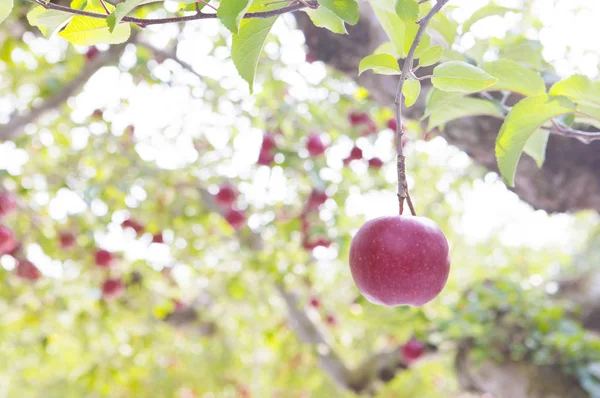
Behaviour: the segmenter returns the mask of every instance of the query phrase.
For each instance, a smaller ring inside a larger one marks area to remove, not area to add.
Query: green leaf
[[[342,34],[348,34],[343,20],[330,11],[324,7],[320,7],[316,9],[305,9],[305,11],[309,16],[311,20],[315,26],[325,28],[335,33]]]
[[[404,44],[404,51],[403,56],[407,56],[408,52],[409,52],[417,33],[419,27],[420,26],[414,23],[410,22],[405,25]],[[426,51],[430,44],[431,40],[430,36],[426,33],[424,33],[420,40],[419,44],[415,50],[414,57],[418,58]]]
[[[575,105],[568,98],[563,96],[555,97],[547,95],[539,95],[541,96],[528,97],[517,103],[511,110],[507,116],[501,128],[497,138],[495,151],[500,171],[508,186],[514,186],[514,181],[517,165],[525,145],[531,136],[545,121],[563,114],[575,112]]]
[[[250,6],[251,4],[251,0],[223,0],[220,4],[217,13],[218,18],[232,33],[237,34],[244,15]]]
[[[460,97],[449,95],[443,103],[436,104],[430,112],[427,130],[430,130],[438,126],[445,124],[449,121],[469,116],[486,115],[502,117],[502,113],[496,105],[489,101],[467,97]]]
[[[431,88],[427,94],[426,101],[426,105],[424,114],[421,119],[422,121],[427,117],[433,112],[440,108],[444,107],[461,98],[465,97],[464,93],[448,92],[442,91],[435,88]]]
[[[547,143],[549,138],[549,131],[540,129],[537,129],[531,136],[527,141],[524,147],[524,152],[533,158],[540,169],[542,167],[545,160],[545,156]]]
[[[396,50],[394,46],[390,41],[386,41],[380,45],[375,49],[373,53],[376,54],[389,54],[393,56],[397,59],[398,57],[399,59],[401,55],[396,53]]]
[[[109,31],[112,32],[114,31],[116,25],[120,23],[123,18],[128,14],[136,7],[143,3],[146,0],[127,0],[124,2],[118,3],[114,11],[108,16],[106,21],[109,27]]]
[[[347,23],[351,25],[355,25],[358,21],[359,17],[359,11],[358,4],[356,0],[322,0],[318,3],[333,13]]]
[[[377,7],[373,7],[374,12],[382,27],[391,41],[397,54],[402,55],[404,54],[404,43],[405,25],[398,15],[396,14]]]
[[[538,41],[521,38],[521,39],[513,42],[506,43],[502,42],[502,47],[499,52],[500,58],[504,58],[511,59],[518,62],[523,63],[537,70],[542,70],[544,62],[542,54],[542,44]]]
[[[469,93],[478,92],[496,83],[498,79],[490,75],[483,70],[467,63],[458,61],[449,61],[436,66],[433,71],[433,76],[431,80],[434,87],[444,91]]]
[[[374,54],[366,57],[361,60],[359,64],[359,75],[365,71],[370,69],[374,71],[374,73],[380,74],[391,75],[399,75],[401,72],[398,63],[397,59],[393,56],[389,54]]]
[[[395,9],[396,13],[403,21],[412,22],[417,21],[419,14],[419,6],[416,0],[395,0]]]
[[[440,45],[436,45],[431,47],[430,47],[425,51],[423,53],[419,59],[419,66],[423,67],[432,65],[438,62],[441,58],[444,52],[444,47]]]
[[[129,24],[118,24],[115,28],[113,32],[110,32],[106,20],[82,16],[74,16],[66,27],[58,35],[64,38],[75,45],[89,46],[101,43],[112,44],[117,44],[125,42],[130,37],[130,28]],[[89,0],[85,6],[84,10],[92,12],[105,13],[104,9],[98,0]],[[106,7],[112,12],[115,7],[106,2]]]
[[[405,98],[405,105],[408,107],[412,106],[417,100],[420,93],[421,87],[420,81],[412,79],[405,81],[402,90],[403,94]]]
[[[503,16],[509,12],[520,12],[520,10],[500,6],[491,4],[481,8],[473,13],[471,17],[463,24],[463,33],[469,31],[473,24],[487,17],[494,16]]]
[[[595,119],[600,120],[600,81],[593,82],[587,77],[583,75],[574,75],[553,85],[550,90],[550,95],[563,95],[574,101],[577,105],[577,110],[581,113]],[[594,123],[587,120],[587,123],[594,125]]]
[[[492,91],[506,90],[516,92],[528,96],[533,96],[545,94],[546,90],[544,81],[539,73],[523,66],[515,61],[505,59],[501,59],[497,61],[484,63],[481,67],[491,75],[499,79],[495,84],[486,89]]]
[[[278,17],[271,17],[264,19],[244,19],[240,25],[239,33],[234,35],[232,39],[232,59],[241,77],[248,82],[250,91],[252,94],[255,75],[259,58],[270,30]]]
[[[45,37],[49,37],[57,31],[69,21],[73,16],[73,15],[62,11],[45,9],[43,6],[37,6],[27,13],[27,19],[30,25],[38,27],[38,28]]]
[[[0,0],[0,23],[6,19],[12,10],[14,5],[12,0]]]
[[[448,49],[452,46],[456,37],[458,28],[458,23],[451,20],[443,13],[437,13],[430,22],[429,26],[434,30],[439,33],[446,42]]]

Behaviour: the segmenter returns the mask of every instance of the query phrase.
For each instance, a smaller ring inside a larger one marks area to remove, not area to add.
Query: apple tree
[[[586,50],[566,42],[561,59],[548,57],[548,18],[540,18],[540,1],[472,2],[437,0],[150,1],[144,0],[0,0],[0,348],[0,391],[6,396],[85,397],[322,397],[368,395],[383,397],[550,397],[600,397],[600,92],[598,47]],[[575,14],[586,29],[594,29],[594,1],[560,2],[563,19]],[[496,24],[506,28],[499,37],[477,34]]]

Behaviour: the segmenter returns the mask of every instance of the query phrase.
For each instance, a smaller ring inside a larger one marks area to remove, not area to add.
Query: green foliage
[[[490,359],[498,361],[515,361],[532,360],[537,366],[550,365],[560,365],[566,373],[587,375],[588,369],[600,360],[600,339],[587,331],[576,321],[577,313],[568,311],[559,301],[549,301],[546,293],[538,289],[523,289],[519,283],[506,278],[485,281],[473,287],[460,298],[453,316],[444,322],[443,330],[450,336],[463,339],[471,343],[475,351],[479,353],[481,360]]]
[[[321,0],[319,4],[334,14],[345,22],[351,25],[355,25],[358,22],[359,16],[358,4],[356,0]]]
[[[0,0],[0,23],[6,19],[11,12],[13,8],[14,4],[13,5],[13,0]]]
[[[106,21],[109,27],[110,33],[114,32],[116,25],[120,23],[122,19],[126,16],[138,6],[142,4],[146,0],[127,0],[117,4],[113,12],[107,17]]]
[[[545,84],[541,75],[537,72],[527,68],[514,61],[506,59],[500,59],[499,61],[487,62],[482,65],[482,69],[499,80],[496,83],[486,89],[490,91],[503,90],[512,91],[527,96],[533,96],[545,94],[546,92]]]
[[[506,182],[510,186],[514,186],[514,179],[518,162],[524,147],[526,143],[538,128],[544,123],[550,119],[567,113],[571,113],[575,111],[575,106],[570,100],[565,97],[555,97],[547,95],[524,98],[516,104],[507,115],[498,135],[495,150],[499,168]]]
[[[335,33],[342,34],[348,34],[343,20],[325,7],[320,7],[315,10],[310,9],[306,10],[306,12],[315,26],[322,27],[327,29]]]
[[[101,43],[118,44],[127,41],[131,33],[129,24],[120,24],[111,30],[106,20],[77,15],[72,18],[68,24],[58,35],[62,37],[74,44],[88,46]],[[87,11],[99,13],[104,13],[104,9],[99,0],[88,0],[83,10]],[[110,12],[114,11],[115,7],[110,4],[105,5]]]
[[[240,75],[249,85],[250,92],[253,91],[255,76],[259,58],[268,35],[271,28],[278,17],[272,17],[265,19],[259,19],[243,20],[240,26],[239,33],[233,36],[231,53],[233,61]]]
[[[373,70],[376,74],[393,75],[400,75],[400,70],[397,59],[393,56],[389,54],[374,54],[363,58],[359,64],[359,70],[358,75],[362,74],[365,70]]]
[[[72,17],[72,15],[60,11],[52,10],[48,10],[41,6],[37,6],[27,13],[27,19],[30,24],[39,28],[42,33],[46,37],[50,37],[65,25]]]
[[[409,22],[413,22],[417,20],[419,16],[419,6],[416,0],[395,0],[395,10],[398,16],[404,21]]]
[[[421,83],[417,80],[410,79],[406,81],[405,80],[402,91],[405,99],[405,105],[408,107],[412,106],[417,100],[421,90]]]
[[[517,9],[500,6],[494,4],[490,4],[481,8],[474,12],[471,16],[463,25],[463,32],[468,32],[474,24],[488,17],[493,16],[503,16],[509,12],[519,12],[519,10]]]
[[[430,47],[422,53],[419,59],[419,66],[423,67],[432,65],[439,62],[444,52],[444,47],[440,45],[436,45]]]
[[[243,16],[252,4],[252,0],[223,0],[218,8],[217,15],[220,21],[234,34],[238,34],[241,21]]]
[[[432,82],[433,86],[442,91],[466,93],[471,93],[480,91],[489,87],[496,83],[498,79],[479,68],[464,62],[454,61],[450,61],[441,64],[435,67],[433,73]]]

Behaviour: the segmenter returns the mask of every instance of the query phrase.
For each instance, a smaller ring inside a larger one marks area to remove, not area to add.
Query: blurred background
[[[366,74],[356,79],[358,61],[384,42],[367,3],[361,3],[361,23],[337,36],[308,24],[304,12],[279,18],[263,51],[253,96],[230,59],[231,34],[215,20],[140,28],[127,44],[86,48],[71,45],[59,37],[46,38],[24,18],[31,5],[20,1],[0,31],[0,397],[351,397],[361,394],[383,397],[600,397],[600,145],[552,135],[542,170],[528,154],[522,159],[514,192],[496,175],[493,142],[500,125],[481,115],[429,130],[421,120],[426,92],[408,114],[406,150],[409,185],[417,213],[438,223],[450,242],[452,267],[447,287],[437,299],[421,308],[373,306],[358,294],[348,268],[350,238],[367,219],[397,213],[392,97],[388,77]],[[592,0],[496,1],[510,11],[472,21],[472,16],[489,2],[452,0],[443,17],[432,23],[431,37],[446,47],[445,59],[461,59],[476,63],[505,56],[540,72],[549,83],[579,73],[598,80],[600,60],[600,5]],[[177,2],[147,6],[149,18],[179,10]]]

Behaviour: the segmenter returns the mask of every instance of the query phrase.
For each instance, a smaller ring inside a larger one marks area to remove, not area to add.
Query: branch
[[[81,72],[66,84],[60,92],[48,98],[39,105],[21,114],[11,117],[7,124],[0,126],[0,142],[12,139],[23,133],[23,129],[26,125],[34,122],[45,113],[62,105],[68,98],[77,93],[88,80],[101,68],[118,60],[125,48],[125,44],[110,46],[108,51],[101,53],[92,61],[86,64]]]
[[[392,350],[378,353],[369,357],[357,367],[351,370],[347,368],[340,356],[336,353],[304,311],[299,308],[296,297],[287,291],[279,283],[276,287],[286,304],[290,319],[290,326],[303,342],[317,347],[319,367],[326,373],[342,388],[357,393],[374,393],[376,389],[378,380],[385,382],[391,381],[399,370],[408,368],[403,362],[398,347]]]
[[[564,136],[577,139],[581,142],[585,144],[589,144],[594,141],[600,140],[600,132],[589,132],[573,129],[567,126],[560,124],[553,119],[552,121],[553,127],[542,128],[550,131],[550,133]]]
[[[416,49],[420,42],[422,36],[425,32],[427,25],[436,13],[440,11],[449,0],[438,0],[426,16],[416,22],[420,25],[403,65],[401,75],[397,87],[395,100],[396,108],[396,118],[397,126],[396,130],[397,164],[398,191],[399,207],[399,215],[403,213],[404,200],[406,200],[412,215],[416,215],[409,193],[406,179],[405,156],[403,155],[402,138],[404,131],[402,120],[402,105],[403,89],[404,83],[413,68],[413,60]]]
[[[135,43],[136,44],[146,48],[151,51],[156,55],[165,58],[171,59],[176,62],[182,67],[190,72],[199,78],[199,79],[204,80],[205,78],[197,72],[194,69],[192,65],[184,61],[177,57],[174,51],[166,51],[155,47],[149,43],[140,40]]]
[[[141,27],[152,25],[175,23],[206,19],[216,19],[218,14],[211,14],[195,13],[197,14],[187,16],[163,18],[138,18],[126,16],[121,21],[128,22],[134,23]],[[255,19],[268,18],[285,14],[303,9],[307,7],[318,7],[318,3],[314,2],[307,2],[305,3],[297,3],[278,9],[259,12],[249,12],[244,15],[242,19]],[[34,0],[29,0],[47,9],[57,10],[72,14],[100,19],[106,19],[109,15],[75,9],[57,4],[52,3],[38,2]]]

